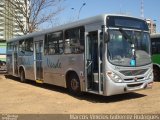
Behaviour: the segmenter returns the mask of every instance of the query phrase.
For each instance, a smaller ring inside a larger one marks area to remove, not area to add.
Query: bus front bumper
[[[153,80],[151,79],[143,81],[142,81],[131,83],[116,83],[111,80],[109,80],[107,81],[105,90],[104,95],[107,96],[113,95],[126,93],[135,91],[139,90],[152,88]]]

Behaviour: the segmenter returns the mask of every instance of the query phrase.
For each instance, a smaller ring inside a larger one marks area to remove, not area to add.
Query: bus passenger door
[[[43,83],[43,58],[42,60],[43,56],[42,58],[43,52],[43,41],[35,41],[34,44],[34,49],[35,47],[34,52],[34,65],[35,71],[34,69],[35,73],[35,78],[36,82],[41,83]]]
[[[12,54],[12,58],[13,56],[12,61],[13,59],[12,63],[13,61],[13,75],[17,76],[18,74],[18,49],[17,45],[14,45],[13,51]]]
[[[102,92],[103,87],[103,83],[102,81],[103,77],[101,77],[102,70],[101,66],[102,67],[101,63],[102,55],[100,52],[102,51],[102,47],[100,45],[100,32],[99,30],[97,31],[93,31],[86,34],[85,51],[85,62],[86,60],[85,67],[85,76],[87,91],[95,92],[101,94]]]

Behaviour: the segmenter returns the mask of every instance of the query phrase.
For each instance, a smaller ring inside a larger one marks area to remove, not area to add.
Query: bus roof
[[[160,38],[160,33],[155,33],[150,35],[152,39],[153,38]]]
[[[125,15],[113,14],[102,14],[100,15],[96,15],[98,16],[91,17],[84,19],[72,22],[58,26],[48,29],[43,30],[41,31],[35,32],[25,35],[14,38],[7,40],[7,42],[17,41],[22,39],[26,39],[31,37],[35,37],[40,35],[44,35],[44,34],[53,32],[54,31],[59,31],[65,29],[69,29],[71,28],[80,26],[94,23],[95,22],[102,22],[102,25],[106,25],[105,19],[103,18],[106,18],[108,16],[116,16],[129,17],[139,19],[141,18],[137,18],[132,16]],[[141,20],[143,20],[142,18]]]

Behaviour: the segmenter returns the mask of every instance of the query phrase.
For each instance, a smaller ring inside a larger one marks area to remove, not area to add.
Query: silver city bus
[[[107,96],[125,93],[133,91],[152,87],[153,79],[153,74],[150,51],[150,37],[148,28],[147,24],[144,20],[128,16],[114,15],[104,14],[75,22],[63,25],[47,30],[30,34],[24,36],[9,40],[7,43],[7,69],[8,73],[14,76],[20,77],[20,79],[23,83],[27,79],[33,80],[40,83],[46,83],[64,87],[69,89],[70,92],[74,94],[78,94],[83,91],[102,95]]]

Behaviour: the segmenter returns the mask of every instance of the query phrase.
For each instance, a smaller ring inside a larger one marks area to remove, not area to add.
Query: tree
[[[63,0],[5,0],[5,12],[1,13],[5,16],[5,19],[9,21],[14,21],[20,29],[21,32],[25,34],[30,33],[36,31],[41,24],[51,21],[54,17],[60,13],[63,9],[61,6],[61,4]],[[13,25],[11,23],[7,25]]]

